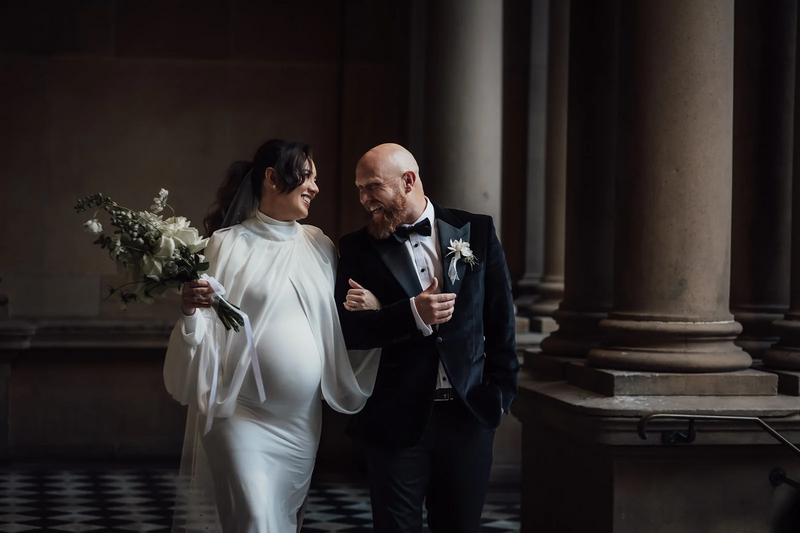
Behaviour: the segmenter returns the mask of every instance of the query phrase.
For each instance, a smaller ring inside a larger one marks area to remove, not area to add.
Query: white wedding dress
[[[307,495],[321,430],[322,399],[339,412],[354,413],[362,408],[373,388],[380,351],[346,352],[333,295],[337,252],[329,239],[316,227],[276,221],[261,213],[241,224],[215,232],[206,249],[209,271],[227,290],[225,298],[250,316],[266,401],[261,403],[244,330],[226,332],[212,310],[204,309],[178,322],[171,337],[164,369],[165,386],[175,399],[190,407],[181,473],[191,475],[190,490],[176,508],[175,528],[183,531],[208,530],[215,527],[202,503],[213,493],[223,533],[289,533],[299,530],[298,514]],[[214,419],[210,431],[198,440],[210,408]],[[213,405],[209,403],[216,380]],[[213,369],[218,356],[217,378]],[[205,483],[213,479],[213,489]]]

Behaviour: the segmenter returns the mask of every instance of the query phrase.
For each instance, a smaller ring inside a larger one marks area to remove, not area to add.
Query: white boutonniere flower
[[[448,271],[448,275],[452,283],[459,279],[457,272],[456,263],[460,260],[466,264],[472,266],[478,263],[477,259],[471,249],[469,242],[461,240],[450,240],[449,252],[446,257],[452,256]]]

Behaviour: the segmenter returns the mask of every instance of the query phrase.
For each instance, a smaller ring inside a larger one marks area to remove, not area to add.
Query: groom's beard
[[[391,204],[384,204],[381,210],[374,214],[372,214],[367,228],[370,235],[377,239],[385,239],[389,237],[404,220],[407,206],[407,199],[399,190]]]

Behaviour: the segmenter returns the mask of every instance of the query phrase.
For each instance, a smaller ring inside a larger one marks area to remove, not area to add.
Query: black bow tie
[[[414,233],[417,233],[424,236],[432,236],[432,227],[429,219],[427,218],[412,226],[401,226],[396,229],[393,235],[401,244],[408,240],[410,235]]]

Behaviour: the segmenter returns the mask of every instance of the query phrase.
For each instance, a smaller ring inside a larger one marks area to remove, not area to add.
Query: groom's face
[[[406,217],[407,200],[403,184],[402,176],[383,177],[370,170],[357,172],[356,179],[356,184],[359,190],[360,202],[370,214],[370,220],[368,226],[368,230],[372,236],[378,239],[384,239],[390,236]]]

